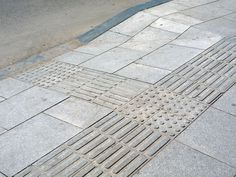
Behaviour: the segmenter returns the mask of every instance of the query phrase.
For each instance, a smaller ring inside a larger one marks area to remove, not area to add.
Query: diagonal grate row
[[[163,147],[171,140],[167,137],[163,136],[157,132],[137,122],[120,116],[114,113],[112,113],[105,117],[86,130],[80,133],[64,144],[22,172],[15,176],[95,176],[129,176],[149,160]]]
[[[65,63],[56,61],[54,61],[46,65],[30,70],[17,76],[16,78],[26,82],[29,82],[42,87],[48,88],[62,92],[91,102],[105,106],[111,108],[116,108],[128,102],[138,94],[148,88],[148,84],[147,84],[129,79],[111,74],[80,67],[75,65]]]
[[[215,101],[224,93],[231,87],[235,84],[236,78],[236,37],[224,39],[208,49],[188,62],[177,69],[158,82],[157,85],[161,86],[169,90],[198,100],[207,104],[211,104]]]

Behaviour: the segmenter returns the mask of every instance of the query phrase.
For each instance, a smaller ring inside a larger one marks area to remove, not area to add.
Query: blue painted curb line
[[[100,25],[97,26],[91,30],[83,34],[78,37],[79,41],[83,44],[85,44],[91,41],[99,36],[113,27],[117,25],[130,17],[134,15],[138,12],[155,6],[171,1],[172,0],[151,0],[151,1],[141,4],[134,6],[123,11],[106,21]]]
[[[81,44],[85,44],[91,41],[107,31],[130,17],[134,15],[138,12],[161,4],[171,1],[172,0],[151,0],[151,1],[141,4],[132,7],[125,10],[114,16],[100,25],[97,26],[91,30],[83,34],[76,38],[74,39],[80,42]],[[21,61],[17,62],[14,64],[10,65],[5,68],[0,69],[0,80],[1,80],[11,75],[11,74],[20,70],[22,70],[26,67],[34,64],[37,63],[49,60],[50,58],[40,54],[36,54]]]

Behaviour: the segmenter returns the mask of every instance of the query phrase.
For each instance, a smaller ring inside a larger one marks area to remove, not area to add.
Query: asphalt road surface
[[[146,2],[149,0],[0,0],[0,68],[1,68],[27,57],[45,50],[49,48],[65,42],[89,30],[95,26],[100,24],[111,17],[125,9],[140,3]]]

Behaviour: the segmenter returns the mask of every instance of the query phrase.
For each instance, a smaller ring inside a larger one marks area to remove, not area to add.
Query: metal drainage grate
[[[40,66],[36,68],[31,69],[23,73],[16,76],[16,78],[23,81],[32,83],[39,86],[47,88],[67,78],[68,78],[78,72],[81,71],[81,68],[77,66],[65,63],[53,61],[42,66]]]
[[[66,93],[95,103],[104,106],[111,108],[115,108],[124,104],[128,102],[138,94],[148,88],[149,85],[147,84],[132,80],[122,77],[106,73],[100,72],[95,72],[95,71],[83,68],[82,71],[63,81],[53,86],[52,89]]]
[[[208,106],[193,100],[186,97],[166,90],[158,87],[159,86],[155,86],[147,90],[125,105],[116,110],[117,113],[126,117],[137,121],[153,128],[159,131],[172,137],[177,135],[184,129],[205,110]]]
[[[100,176],[120,176],[124,177],[129,176],[139,169],[143,165],[148,161],[163,147],[171,140],[148,127],[137,122],[120,116],[114,113],[112,113],[79,134],[63,145],[47,155],[17,175],[15,176],[43,176],[47,177],[52,176],[89,176],[93,177]]]
[[[115,108],[124,104],[128,102],[138,94],[148,88],[148,84],[128,79],[122,77],[107,73],[92,70],[61,62],[52,62],[46,65],[29,71],[17,76],[17,78],[24,81],[29,82],[42,87],[49,88],[71,95],[111,108]]]
[[[157,83],[157,85],[161,86],[171,91],[185,95],[191,98],[194,98],[205,103],[210,104],[214,102],[217,99],[231,87],[235,84],[236,76],[236,38],[234,37],[232,38],[224,39],[201,54],[194,58],[190,61],[180,67]]]

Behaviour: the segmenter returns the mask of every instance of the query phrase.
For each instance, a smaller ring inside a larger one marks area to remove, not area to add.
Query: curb
[[[78,37],[79,41],[83,44],[85,44],[91,41],[99,36],[113,27],[124,21],[130,17],[136,14],[136,13],[152,7],[171,1],[172,0],[151,0],[151,1],[141,4],[134,6],[125,10],[114,16],[100,25],[97,26],[91,30],[83,34]]]
[[[75,49],[84,44],[86,44],[93,40],[110,29],[115,26],[132,16],[139,12],[152,7],[171,1],[172,0],[151,0],[151,1],[134,6],[127,9],[121,12],[109,19],[103,23],[97,26],[91,30],[83,34],[64,44],[56,46],[48,50],[35,55],[29,57],[15,63],[4,68],[0,69],[0,80],[1,80],[9,76],[25,70],[35,65],[40,64],[44,62],[46,62],[53,58],[71,50]]]

